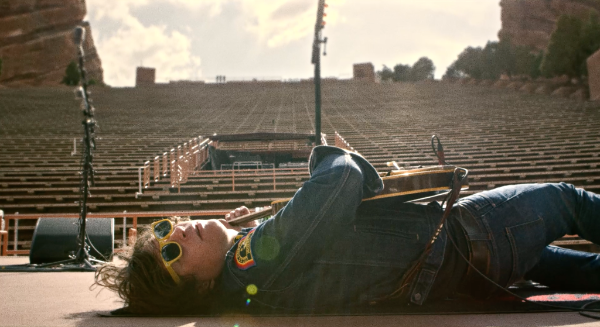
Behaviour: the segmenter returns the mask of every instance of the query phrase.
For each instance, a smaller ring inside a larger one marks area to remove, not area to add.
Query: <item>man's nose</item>
[[[186,234],[185,230],[187,226],[179,224],[179,225],[174,226],[174,229],[172,234],[170,238],[172,240],[180,240],[185,239],[186,235]]]

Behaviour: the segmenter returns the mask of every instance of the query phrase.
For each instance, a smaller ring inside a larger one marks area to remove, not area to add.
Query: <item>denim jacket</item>
[[[224,269],[218,281],[219,306],[239,311],[255,312],[254,308],[309,312],[343,310],[364,304],[373,303],[385,298],[398,289],[403,274],[420,255],[433,234],[441,216],[440,205],[424,205],[401,203],[381,207],[375,200],[361,203],[362,199],[376,195],[383,187],[383,182],[372,165],[359,155],[331,146],[319,146],[314,149],[309,162],[310,178],[297,192],[287,205],[273,217],[255,228],[243,229],[237,241],[227,254]],[[443,259],[446,237],[442,231],[410,291],[410,301],[421,305],[426,299]]]

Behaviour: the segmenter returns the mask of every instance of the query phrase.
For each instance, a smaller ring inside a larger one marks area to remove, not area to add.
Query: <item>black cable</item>
[[[554,305],[529,300],[518,295],[504,287],[499,285],[476,268],[465,256],[460,250],[451,236],[446,226],[445,221],[443,227],[446,232],[448,238],[451,242],[457,252],[468,265],[483,278],[504,291],[509,294],[526,302],[533,303],[542,306],[560,309],[564,310],[575,311],[584,316],[594,319],[599,319],[600,321],[600,316],[596,316],[584,313],[587,312],[593,312],[600,313],[600,309],[586,309],[587,306],[593,303],[600,302],[600,300],[591,302],[584,305],[580,308],[576,308],[564,306]]]
[[[85,235],[86,233],[86,238],[87,242],[92,249],[98,254],[102,257],[103,261],[107,262],[108,261],[107,257],[102,254],[93,244],[89,235],[86,230]]]
[[[588,313],[587,312],[586,314],[587,310],[585,311],[579,311],[579,314],[586,317],[598,320],[600,320],[600,316],[594,315],[592,315]],[[588,306],[593,304],[600,303],[600,300],[596,300],[591,302],[590,302],[582,306],[582,309],[584,309]],[[593,312],[597,312],[595,311],[590,311]]]

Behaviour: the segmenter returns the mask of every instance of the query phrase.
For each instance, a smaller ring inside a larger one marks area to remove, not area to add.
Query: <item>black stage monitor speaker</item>
[[[30,264],[35,264],[48,263],[70,259],[69,255],[75,255],[79,248],[78,243],[79,231],[78,218],[39,218],[33,236],[30,252]],[[114,251],[114,219],[100,218],[86,219],[86,230],[90,241],[94,248],[90,248],[89,253],[92,256],[100,260],[109,261]]]

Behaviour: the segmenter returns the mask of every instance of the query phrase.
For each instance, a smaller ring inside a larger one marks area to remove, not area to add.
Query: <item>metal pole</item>
[[[17,251],[18,244],[17,246],[18,240],[18,235],[19,219],[14,219],[15,222],[14,227],[14,240],[13,247],[14,251]],[[17,256],[17,254],[14,254],[14,256]]]
[[[142,168],[144,167],[139,167],[138,170],[138,178],[139,190],[135,195],[136,200],[139,197],[137,196],[143,195],[142,188]]]
[[[78,139],[74,138],[73,143],[73,151],[71,152],[71,156],[75,155],[77,153],[76,144],[76,140]]]
[[[315,145],[321,145],[321,87],[320,64],[320,53],[318,53],[315,64],[315,70],[314,72],[315,76],[314,80],[315,88]]]

